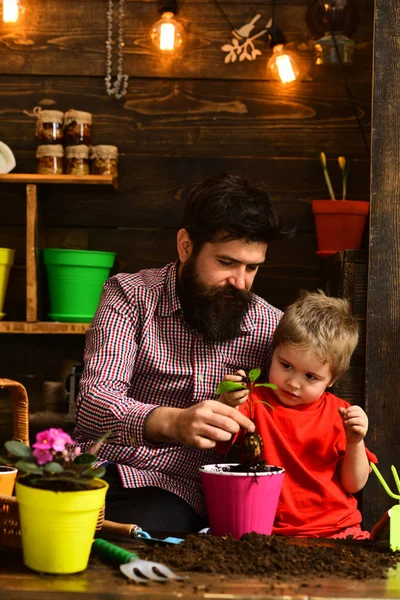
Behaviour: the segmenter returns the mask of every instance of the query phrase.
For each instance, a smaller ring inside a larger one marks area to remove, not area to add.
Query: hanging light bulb
[[[285,84],[293,82],[300,79],[302,72],[298,62],[297,56],[293,53],[286,50],[283,44],[279,44],[273,47],[273,54],[267,64],[267,79],[280,81]]]
[[[271,25],[268,28],[268,34],[269,40],[273,53],[267,64],[267,79],[272,80],[279,81],[285,84],[292,83],[301,79],[303,72],[301,62],[297,55],[291,51],[288,51],[285,46],[285,41],[283,35],[279,29]],[[268,24],[272,23],[272,19]]]
[[[17,22],[19,15],[20,8],[19,4],[19,0],[3,0],[3,22],[8,23],[13,23]]]
[[[151,40],[154,45],[165,54],[172,54],[179,50],[183,42],[184,36],[184,28],[174,17],[178,10],[177,4],[176,0],[164,0],[161,10],[162,16],[152,27],[150,34]]]

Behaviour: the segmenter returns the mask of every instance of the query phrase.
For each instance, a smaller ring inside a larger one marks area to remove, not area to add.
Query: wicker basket
[[[13,439],[17,440],[29,445],[29,404],[26,390],[23,385],[15,381],[7,379],[0,379],[0,388],[9,388],[12,400],[13,422]],[[0,495],[0,546],[6,546],[16,548],[21,548],[21,533],[20,529],[18,505],[17,499],[13,496]],[[104,520],[104,507],[100,512],[96,528],[97,531],[101,530]]]

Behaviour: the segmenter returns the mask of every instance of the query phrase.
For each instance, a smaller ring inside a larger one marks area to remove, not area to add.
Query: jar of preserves
[[[118,179],[118,147],[111,145],[98,145],[91,148],[91,173],[95,174],[112,175],[113,179]]]
[[[83,144],[86,145],[91,145],[91,134],[92,114],[90,113],[71,109],[64,114],[64,145],[67,146]]]
[[[36,107],[33,111],[37,118],[36,129],[36,137],[39,145],[56,144],[62,144],[63,138],[63,126],[64,116],[63,112],[55,110],[42,110],[41,107]]]
[[[80,176],[89,174],[89,146],[81,144],[83,145],[69,146],[65,148],[65,173]]]
[[[41,174],[47,174],[51,175],[63,173],[63,164],[64,150],[62,145],[41,145],[37,147],[36,156],[39,160],[38,165],[37,172]]]

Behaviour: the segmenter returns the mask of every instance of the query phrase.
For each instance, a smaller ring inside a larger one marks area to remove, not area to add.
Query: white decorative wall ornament
[[[250,60],[255,60],[257,56],[262,54],[260,50],[256,49],[253,42],[267,32],[267,28],[250,37],[250,35],[254,28],[256,21],[262,16],[258,14],[253,17],[252,20],[238,29],[232,30],[232,43],[223,45],[221,48],[222,51],[227,53],[224,60],[225,63],[235,62],[239,56],[239,61]]]

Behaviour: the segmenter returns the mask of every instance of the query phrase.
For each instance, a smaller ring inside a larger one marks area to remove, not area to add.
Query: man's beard
[[[249,290],[240,290],[229,284],[222,286],[207,286],[199,282],[196,267],[197,263],[196,258],[192,258],[183,266],[181,277],[178,281],[178,293],[184,314],[186,322],[202,334],[205,341],[210,342],[221,342],[234,339],[242,334],[241,325],[253,301],[252,294]]]

